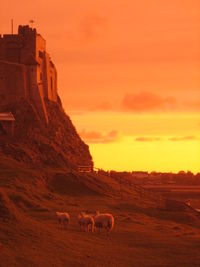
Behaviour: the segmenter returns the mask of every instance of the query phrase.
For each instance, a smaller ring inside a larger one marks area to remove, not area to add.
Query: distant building
[[[14,134],[14,125],[15,119],[12,113],[10,112],[8,113],[0,113],[0,135],[9,135],[13,136]]]
[[[48,117],[44,100],[45,98],[51,101],[57,102],[57,74],[56,69],[49,55],[46,51],[46,42],[41,35],[36,32],[36,29],[33,29],[26,25],[27,26],[19,26],[18,30],[18,34],[6,34],[2,36],[0,34],[0,105],[11,104],[23,98],[33,101],[40,115],[48,125]]]

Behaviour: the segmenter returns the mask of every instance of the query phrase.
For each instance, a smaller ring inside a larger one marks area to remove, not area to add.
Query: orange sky
[[[9,0],[1,2],[0,17],[0,33],[10,32],[10,18],[14,19],[16,32],[18,24],[27,24],[30,19],[35,19],[35,26],[47,41],[47,48],[58,70],[58,86],[65,110],[70,114],[78,130],[82,136],[89,144],[97,167],[121,169],[140,169],[170,171],[176,171],[180,169],[198,171],[200,164],[200,144],[199,140],[200,120],[199,114],[200,106],[200,2],[196,0],[151,0],[142,0],[138,1],[128,0],[119,1],[107,0],[72,0],[42,1]],[[165,160],[160,162],[160,153],[166,154]],[[176,158],[180,158],[180,162],[175,162],[170,153]],[[148,165],[144,160],[144,155],[148,155]],[[122,166],[118,164],[126,159]],[[135,153],[141,156],[134,158]]]

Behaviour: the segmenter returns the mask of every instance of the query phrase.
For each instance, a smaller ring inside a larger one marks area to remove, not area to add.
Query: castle
[[[18,34],[6,34],[2,36],[0,34],[0,105],[12,104],[22,99],[30,100],[35,106],[41,118],[48,124],[48,116],[45,103],[45,98],[56,103],[58,98],[57,93],[57,74],[56,69],[49,55],[46,51],[46,42],[42,36],[37,33],[36,29],[33,29],[27,25],[23,26],[18,26]]]

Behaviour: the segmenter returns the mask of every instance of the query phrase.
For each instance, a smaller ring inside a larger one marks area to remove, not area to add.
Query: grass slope
[[[155,267],[170,266],[185,266],[192,267],[199,266],[200,258],[199,252],[200,246],[200,223],[195,217],[188,213],[159,211],[152,206],[148,200],[140,199],[134,190],[129,188],[124,188],[123,199],[121,199],[119,184],[113,179],[103,175],[91,174],[81,174],[63,169],[52,169],[48,168],[33,170],[8,158],[0,157],[0,267],[17,266],[21,267],[35,266],[39,267],[52,266],[106,266],[120,267],[131,266],[151,266]],[[82,210],[92,212],[98,209],[103,212],[111,212],[115,217],[115,228],[108,238],[105,233],[87,233],[80,230],[77,223],[77,215]],[[68,230],[59,228],[55,215],[55,211],[68,211],[71,215],[71,223]]]

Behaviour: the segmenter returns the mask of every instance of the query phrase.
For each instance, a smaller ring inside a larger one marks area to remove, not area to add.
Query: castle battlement
[[[8,34],[0,35],[0,106],[14,102],[22,98],[30,99],[37,107],[40,114],[48,124],[48,118],[44,98],[57,103],[57,74],[55,66],[51,60],[49,55],[46,50],[46,41],[36,30],[27,25],[23,26],[21,24],[18,28],[18,34]]]

